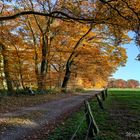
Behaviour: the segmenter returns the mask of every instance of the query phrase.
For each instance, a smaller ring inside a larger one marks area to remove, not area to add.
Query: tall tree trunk
[[[42,27],[41,24],[42,24],[38,18],[38,17],[34,15],[34,18],[37,25],[40,31],[41,35],[40,42],[40,46],[42,50],[41,56],[42,54],[41,62],[41,66],[42,67],[38,68],[38,55],[35,47],[35,51],[35,69],[36,77],[37,81],[38,89],[46,89],[46,77],[48,69],[48,65],[49,65],[48,59],[47,57],[49,53],[50,44],[51,40],[49,36],[50,32],[50,25],[52,22],[52,18],[46,18],[47,23]],[[35,46],[38,44],[36,38],[34,31],[31,25],[30,20],[28,20],[28,24],[27,26],[29,27],[32,34],[33,39],[34,43]],[[33,4],[31,0],[30,2],[32,6],[33,9]]]
[[[39,77],[38,85],[38,89],[46,89],[46,76],[48,68],[48,62],[46,57],[47,53],[48,45],[48,36],[44,34],[43,33],[42,40],[42,56],[41,65]]]
[[[12,94],[13,90],[13,88],[10,76],[9,69],[8,59],[6,55],[5,56],[6,49],[4,45],[2,44],[0,44],[0,45],[2,49],[3,63],[3,67],[5,78],[6,83],[7,85],[7,89],[10,94]]]
[[[63,72],[61,65],[59,68],[58,75],[58,79],[57,86],[60,90],[62,83],[62,70]]]
[[[22,72],[22,65],[20,55],[18,52],[18,50],[16,46],[16,45],[13,44],[14,48],[15,48],[16,54],[18,58],[18,68],[19,76],[20,86],[23,88],[21,89],[25,89],[23,77]]]
[[[6,89],[4,82],[5,83],[4,75],[3,77],[4,70],[3,65],[3,57],[1,53],[1,50],[0,52],[0,78],[1,76],[0,84],[1,88]]]
[[[13,89],[12,82],[11,83],[10,75],[8,69],[8,62],[4,57],[4,70],[5,78],[7,86],[7,89],[10,94],[12,94]]]
[[[65,92],[67,87],[68,82],[70,78],[71,73],[71,69],[70,71],[73,62],[74,62],[75,57],[79,56],[78,55],[78,52],[77,54],[76,50],[79,46],[80,44],[83,40],[90,32],[92,29],[92,24],[91,26],[87,32],[78,40],[73,49],[71,54],[68,59],[66,66],[66,70],[64,78],[63,83],[61,87],[62,88],[62,92]]]
[[[66,92],[66,87],[67,89],[68,82],[70,78],[71,72],[70,68],[72,64],[72,62],[67,62],[66,66],[66,70],[64,78],[62,85],[62,92]]]

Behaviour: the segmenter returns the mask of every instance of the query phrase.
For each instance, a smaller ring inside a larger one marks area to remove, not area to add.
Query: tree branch
[[[19,12],[15,14],[7,16],[2,16],[0,17],[0,21],[3,21],[15,19],[21,16],[28,15],[38,15],[42,16],[51,17],[59,19],[68,20],[74,20],[79,22],[90,23],[102,23],[110,18],[105,19],[107,18],[100,19],[100,21],[96,20],[95,22],[95,18],[86,18],[74,17],[60,11],[54,11],[50,13],[45,13],[29,10],[31,11],[25,11]]]

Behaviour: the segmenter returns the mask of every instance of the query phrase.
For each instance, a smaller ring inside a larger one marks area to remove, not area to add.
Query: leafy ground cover
[[[54,94],[37,94],[34,96],[27,95],[11,96],[2,96],[0,99],[0,113],[4,113],[17,110],[21,108],[22,107],[28,107],[36,105],[45,103],[50,101],[55,100],[61,99],[67,97],[72,96],[72,94],[56,94],[52,93]]]
[[[90,103],[93,114],[100,131],[99,135],[95,138],[98,140],[135,140],[140,139],[140,107],[139,109],[140,101],[140,90],[125,89],[125,90],[124,90],[113,89],[109,90],[109,95],[106,101],[104,102],[105,110],[101,110],[98,105],[96,100],[91,101]],[[71,138],[84,116],[84,108],[80,108],[82,109],[78,112],[72,115],[72,117],[65,121],[55,129],[53,133],[51,134],[46,138],[43,139],[46,140],[70,140]],[[84,140],[86,137],[87,128],[86,121],[84,120],[79,130],[78,131],[76,136],[74,140]]]

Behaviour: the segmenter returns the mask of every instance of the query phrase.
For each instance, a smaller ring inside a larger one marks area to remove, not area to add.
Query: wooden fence
[[[77,128],[72,136],[70,140],[74,140],[76,137],[77,133],[85,119],[86,119],[87,127],[87,131],[85,139],[86,140],[89,138],[93,140],[96,140],[96,136],[99,134],[99,130],[98,125],[97,125],[93,115],[91,109],[90,105],[88,101],[84,101],[85,107],[85,112],[83,117],[80,122],[80,123],[77,127]],[[95,95],[98,102],[99,107],[103,110],[104,110],[103,101],[105,101],[108,95],[108,90],[106,89],[104,90],[103,90],[99,93]]]

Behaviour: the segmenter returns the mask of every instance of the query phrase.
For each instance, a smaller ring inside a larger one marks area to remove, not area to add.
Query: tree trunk
[[[68,82],[70,78],[71,73],[70,68],[70,67],[72,63],[70,63],[68,62],[66,66],[66,70],[64,78],[62,85],[61,89],[62,87],[62,92],[66,92],[66,87],[67,89]]]
[[[19,78],[20,84],[20,86],[23,88],[21,89],[25,89],[23,77],[22,72],[22,65],[20,56],[18,52],[18,50],[16,46],[17,45],[13,45],[15,48],[16,54],[18,58],[18,69],[20,80]]]
[[[38,83],[38,89],[41,90],[45,90],[46,88],[46,74],[39,74],[39,76],[38,80],[39,78]]]
[[[12,82],[10,78],[9,68],[8,59],[6,55],[5,56],[6,49],[4,45],[2,44],[0,44],[2,48],[3,64],[3,68],[6,82],[8,92],[11,94],[12,94],[13,89]]]
[[[42,55],[41,66],[39,75],[38,88],[39,89],[46,89],[46,76],[48,68],[48,62],[46,57],[47,53],[48,45],[48,36],[44,34],[43,33],[42,40]]]
[[[12,94],[13,89],[12,82],[11,81],[9,72],[8,67],[8,59],[7,61],[4,57],[3,63],[4,61],[4,70],[5,78],[7,86],[7,89],[10,94]]]
[[[71,73],[70,69],[72,65],[73,61],[74,63],[74,58],[78,56],[78,52],[77,54],[76,50],[79,46],[80,44],[83,40],[90,32],[92,29],[92,24],[91,26],[87,32],[78,40],[73,49],[71,54],[68,59],[66,66],[66,70],[63,82],[61,89],[62,87],[62,92],[66,92],[67,85],[70,78]]]

